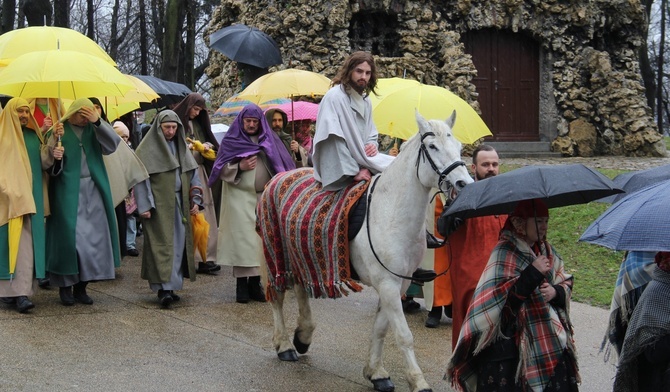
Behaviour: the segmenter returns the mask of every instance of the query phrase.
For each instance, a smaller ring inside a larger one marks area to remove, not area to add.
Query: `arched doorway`
[[[473,80],[479,95],[478,99],[482,112],[482,118],[489,127],[495,141],[540,141],[539,133],[540,80],[539,71],[540,67],[539,46],[533,39],[522,34],[496,29],[484,29],[466,32],[463,36],[466,53],[471,55],[478,74]]]

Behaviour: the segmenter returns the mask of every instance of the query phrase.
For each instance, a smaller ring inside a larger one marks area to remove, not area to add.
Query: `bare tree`
[[[64,27],[69,28],[69,20],[70,0],[54,0],[54,26]]]
[[[179,64],[183,52],[182,37],[186,6],[189,0],[168,0],[165,16],[165,33],[162,47],[163,49],[162,57],[161,78],[173,81],[183,81],[184,77],[179,73],[180,69]]]
[[[659,53],[657,63],[657,86],[663,86],[664,72],[665,34],[665,30],[667,7],[667,0],[661,0],[661,23],[660,34]],[[659,88],[657,94],[657,124],[658,130],[662,133],[664,129],[663,124],[663,88]]]
[[[643,81],[645,88],[645,94],[648,106],[654,111],[656,96],[656,87],[655,74],[649,56],[649,49],[648,45],[649,35],[649,27],[651,16],[652,7],[654,0],[642,0],[641,3],[645,8],[646,20],[646,24],[643,28],[643,37],[644,39],[638,50],[640,68]]]
[[[2,15],[0,29],[0,34],[10,31],[13,29],[15,19],[16,15],[16,0],[3,0],[1,11]]]

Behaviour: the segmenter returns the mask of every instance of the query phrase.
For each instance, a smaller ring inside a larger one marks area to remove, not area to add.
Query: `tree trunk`
[[[148,57],[147,53],[148,41],[146,13],[146,8],[144,0],[139,0],[139,15],[140,43],[139,41],[140,49],[140,74],[145,75],[148,73]]]
[[[93,1],[94,0],[87,0],[87,35],[91,40],[95,41],[95,19],[94,21],[95,11]]]
[[[24,6],[26,2],[26,0],[20,0],[18,3],[18,13],[17,24],[17,28],[23,28],[25,27],[26,19],[24,10]],[[49,18],[49,25],[51,21],[51,16],[49,15],[48,20]],[[50,5],[49,6],[49,10],[51,10]],[[50,15],[51,11],[49,11]],[[45,24],[46,26],[46,22],[45,20]]]
[[[664,49],[665,41],[665,29],[667,8],[667,0],[661,0],[661,26],[657,70],[657,86],[661,86],[657,90],[657,125],[658,131],[662,134],[664,133],[663,122],[663,93],[664,63],[664,57],[665,53]]]
[[[54,0],[54,26],[69,28],[69,20],[70,0]]]
[[[639,63],[641,74],[645,88],[645,95],[648,105],[652,111],[652,115],[655,110],[656,88],[655,74],[649,58],[648,39],[648,35],[651,11],[653,0],[642,0],[641,3],[645,6],[646,24],[644,27],[642,43],[638,50]]]
[[[165,39],[163,28],[163,23],[166,17],[165,14],[164,3],[163,1],[151,0],[152,14],[153,18],[151,22],[152,27],[154,35],[154,45],[158,47],[163,48]],[[160,63],[154,65],[154,76],[156,71],[162,69],[162,58],[159,59]]]
[[[14,26],[14,23],[16,15],[15,9],[16,9],[16,0],[3,0],[2,7],[2,17],[0,29],[0,34],[13,30]]]
[[[111,23],[111,27],[109,45],[110,43],[109,50],[109,54],[113,59],[117,58],[119,42],[118,41],[118,30],[117,23]],[[112,21],[117,21],[119,17],[119,6],[120,8],[119,0],[115,0],[112,9]]]
[[[194,72],[196,29],[196,23],[198,16],[199,9],[197,0],[187,0],[186,11],[186,44],[184,48],[184,52],[183,59],[184,57],[183,74],[184,84],[194,91],[195,78],[194,80]]]
[[[186,0],[168,0],[165,16],[165,32],[163,46],[161,73],[161,78],[171,81],[177,81],[181,80],[179,73],[179,62],[181,57],[182,41],[181,37],[183,32],[182,26],[184,21]]]

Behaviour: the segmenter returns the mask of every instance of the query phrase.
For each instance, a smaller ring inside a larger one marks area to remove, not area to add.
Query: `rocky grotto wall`
[[[346,56],[355,50],[366,50],[376,55],[380,77],[404,76],[448,88],[477,107],[477,95],[472,79],[477,72],[461,40],[461,34],[473,30],[493,28],[526,34],[539,43],[541,53],[540,98],[540,138],[552,142],[552,148],[568,156],[618,155],[639,156],[664,156],[665,148],[645,100],[636,51],[642,41],[640,27],[645,24],[643,9],[638,0],[603,0],[581,1],[551,0],[454,0],[448,1],[352,0],[279,0],[259,1],[223,0],[212,16],[209,33],[231,24],[242,23],[259,28],[273,37],[281,47],[284,64],[271,70],[293,67],[310,70],[332,77]],[[212,103],[220,103],[240,90],[242,82],[236,63],[214,51],[207,74],[212,78]]]

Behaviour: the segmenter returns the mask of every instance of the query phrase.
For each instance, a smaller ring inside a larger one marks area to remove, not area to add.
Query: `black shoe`
[[[169,290],[169,293],[172,298],[174,302],[178,302],[180,300],[180,296],[176,294],[175,294],[173,290]]]
[[[236,291],[236,302],[241,303],[245,303],[249,302],[250,298],[249,292],[248,277],[244,277],[242,278],[237,278]]]
[[[428,317],[425,323],[425,327],[430,328],[436,328],[439,326],[441,319],[443,311],[443,307],[441,306],[434,306],[431,310],[428,315]]]
[[[68,286],[66,287],[60,287],[59,289],[59,293],[61,301],[64,306],[70,306],[74,305],[75,301],[72,292],[72,286]]]
[[[8,305],[12,305],[16,304],[16,297],[0,297],[0,302],[1,302]]]
[[[35,306],[28,298],[27,296],[20,296],[16,298],[16,303],[17,309],[19,313],[24,313],[31,309],[33,309]]]
[[[417,268],[412,275],[412,283],[422,286],[425,282],[429,282],[434,280],[437,276],[434,270],[429,270],[421,268]]]
[[[37,278],[38,284],[38,286],[43,289],[49,289],[50,287],[50,279],[48,278],[39,278],[38,280]]]
[[[93,304],[93,299],[87,295],[86,288],[88,282],[79,282],[73,286],[73,296],[74,300],[83,304],[89,305]]]
[[[158,290],[158,294],[157,294],[159,302],[163,308],[168,308],[174,300],[174,298],[173,298],[168,290]]]
[[[425,327],[430,328],[437,328],[440,324],[440,318],[430,316],[426,319],[425,326]]]
[[[196,271],[197,273],[208,274],[212,274],[217,275],[213,273],[221,270],[221,266],[217,264],[216,264],[212,261],[208,261],[206,262],[200,262],[198,263],[198,267]]]
[[[126,252],[128,256],[135,257],[139,256],[139,251],[136,249],[128,249]]]
[[[249,277],[248,282],[248,287],[249,295],[250,299],[259,302],[266,302],[266,298],[260,283],[260,276],[255,276],[253,277]]]
[[[411,297],[407,297],[407,298],[402,300],[402,304],[403,310],[406,313],[414,313],[418,312],[421,308],[421,305],[417,302]]]
[[[444,312],[446,316],[447,317],[451,319],[453,318],[453,309],[452,305],[448,305],[444,307]]]

